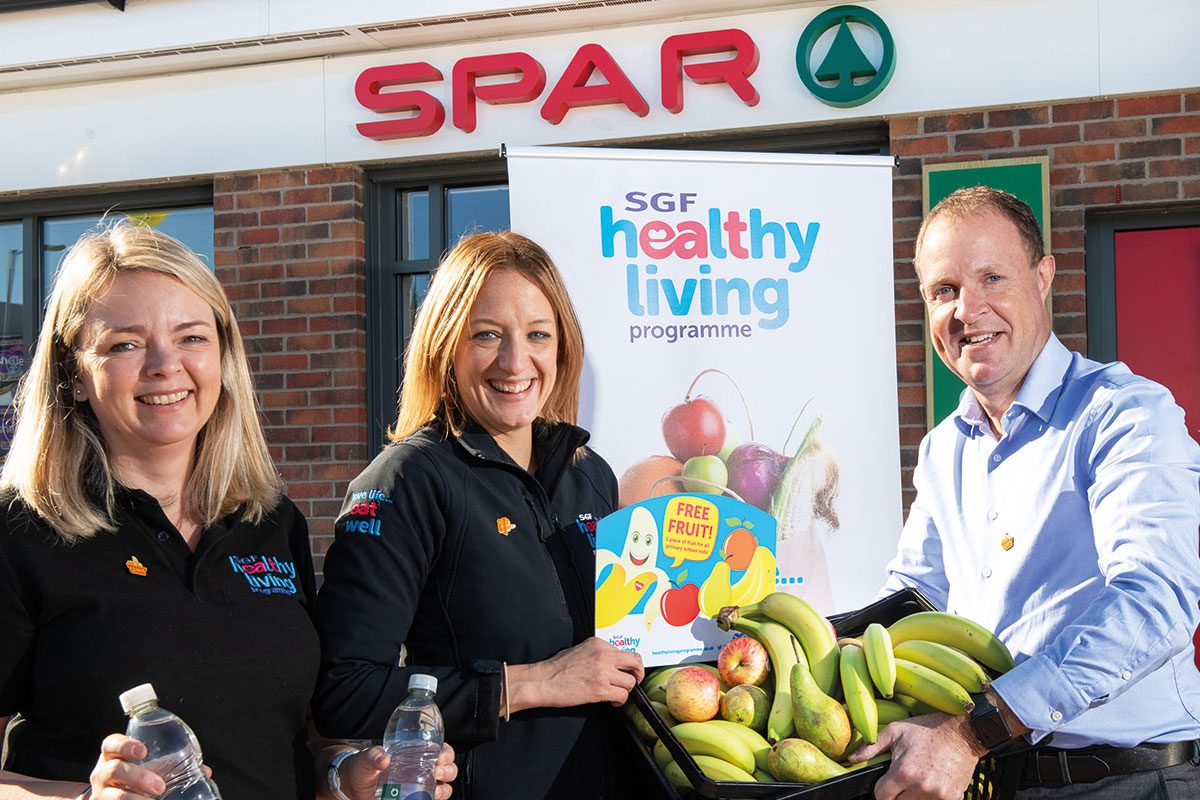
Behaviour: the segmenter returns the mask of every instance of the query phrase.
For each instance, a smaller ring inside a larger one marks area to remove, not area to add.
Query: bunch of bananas
[[[993,675],[1012,669],[1013,659],[1006,646],[991,632],[968,619],[942,612],[922,612],[905,617],[888,627],[872,623],[857,638],[836,639],[833,627],[802,598],[776,591],[749,605],[722,608],[716,620],[723,629],[739,631],[762,642],[771,660],[774,689],[765,737],[744,725],[720,719],[674,724],[671,731],[708,777],[715,780],[817,783],[887,759],[888,755],[852,766],[845,759],[865,742],[876,742],[879,729],[893,721],[936,711],[963,715],[973,707],[968,694],[980,691]],[[661,740],[654,745],[654,759],[673,786],[691,788],[686,776]],[[662,702],[667,681],[679,666],[655,670],[643,684],[652,701]]]

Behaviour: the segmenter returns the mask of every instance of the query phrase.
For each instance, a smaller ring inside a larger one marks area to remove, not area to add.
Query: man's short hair
[[[993,210],[1014,224],[1030,259],[1031,264],[1037,264],[1045,255],[1042,233],[1032,209],[1024,202],[1008,192],[986,186],[979,185],[956,190],[938,203],[924,218],[916,239],[914,263],[919,270],[918,261],[927,227],[936,219],[945,216],[957,223],[988,210]]]

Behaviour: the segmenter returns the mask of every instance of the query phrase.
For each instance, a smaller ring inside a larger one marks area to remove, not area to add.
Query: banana
[[[681,790],[689,790],[693,788],[690,782],[682,770],[674,760],[669,760],[659,766],[669,783],[675,788]]]
[[[862,635],[864,654],[873,683],[884,698],[889,699],[893,696],[895,690],[896,672],[892,641],[887,629],[877,623],[871,623]]]
[[[665,771],[667,763],[673,763],[673,758],[662,739],[658,739],[653,746],[652,751],[652,757],[659,769]]]
[[[838,683],[838,662],[839,652],[835,635],[828,622],[809,604],[801,598],[782,592],[772,592],[758,602],[740,609],[740,614],[752,616],[762,614],[786,627],[796,637],[804,651],[811,673],[819,688],[827,695],[835,695]]]
[[[840,673],[846,708],[850,719],[856,729],[866,741],[873,744],[877,739],[879,716],[866,659],[862,648],[854,645],[847,645],[841,649],[840,660]]]
[[[768,783],[774,783],[775,779],[767,771],[760,769],[756,769],[753,774],[753,776],[757,782]]]
[[[728,605],[740,606],[756,601],[773,588],[775,573],[775,556],[767,547],[758,546],[755,551],[750,562],[742,576],[731,588]]]
[[[897,692],[919,700],[938,710],[951,714],[964,714],[969,712],[974,706],[966,690],[952,680],[922,665],[902,659],[895,659],[896,675],[895,687]]]
[[[765,770],[770,749],[770,745],[764,737],[756,731],[742,724],[720,719],[714,719],[702,724],[715,726],[728,731],[744,741],[752,752],[756,769]]]
[[[940,643],[922,640],[908,640],[901,643],[894,648],[895,658],[901,658],[927,667],[951,679],[972,693],[980,692],[989,681],[989,677],[978,662],[961,652]]]
[[[944,612],[919,612],[896,621],[888,629],[894,644],[916,639],[936,642],[959,650],[989,668],[1001,674],[1013,668],[1013,658],[1007,647],[993,632],[969,619]]]
[[[665,667],[654,672],[644,680],[642,686],[650,700],[665,703],[666,695],[666,683],[673,674],[684,667],[693,666],[702,668],[714,674],[720,679],[719,670],[714,666],[702,663],[687,663],[671,667]],[[728,688],[722,679],[721,686],[722,691],[726,691]]]
[[[893,700],[877,699],[875,701],[878,717],[878,723],[881,728],[892,722],[909,718],[911,715],[909,710],[902,704],[895,702],[895,696]]]
[[[704,755],[693,756],[701,770],[706,776],[716,781],[726,781],[755,783],[756,781],[751,771],[746,771],[721,759]]]
[[[898,693],[893,696],[891,701],[905,710],[910,717],[916,717],[936,713],[937,709],[921,701],[903,694]],[[877,701],[880,702],[890,702],[888,701]]]
[[[755,759],[749,745],[738,736],[727,729],[702,722],[686,722],[675,726],[671,731],[688,752],[695,756],[712,756],[737,767],[747,773],[752,773],[755,768]]]
[[[731,605],[730,567],[726,562],[721,561],[715,564],[711,573],[701,586],[699,591],[698,602],[701,611],[705,616],[712,617],[716,616],[722,607]]]
[[[722,611],[717,624],[724,630],[734,629],[756,639],[763,644],[770,658],[775,677],[775,693],[768,719],[767,738],[770,743],[788,737],[794,730],[790,677],[792,666],[804,655],[789,629],[773,621],[757,621],[742,617],[738,608],[731,608]]]

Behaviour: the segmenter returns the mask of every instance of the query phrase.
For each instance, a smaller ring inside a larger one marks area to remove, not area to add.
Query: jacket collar
[[[533,427],[533,449],[537,468],[534,474],[548,494],[552,494],[565,469],[569,466],[576,450],[586,444],[591,437],[587,431],[577,426],[566,423],[549,423],[538,418]],[[474,421],[469,421],[460,436],[454,437],[467,452],[474,456],[488,461],[501,463],[516,468],[521,469],[487,431]]]

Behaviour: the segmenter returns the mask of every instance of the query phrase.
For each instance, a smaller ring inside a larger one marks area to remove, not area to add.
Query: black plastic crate
[[[815,784],[781,783],[748,783],[713,780],[707,776],[654,710],[640,684],[629,695],[699,795],[708,798],[768,798],[778,800],[871,800],[875,783],[884,775],[889,767],[887,762],[858,769],[847,774]],[[877,622],[886,626],[910,614],[937,609],[925,596],[915,589],[905,589],[858,610],[829,617],[839,637],[860,635],[869,624]],[[1023,754],[1010,757],[988,757],[980,761],[974,785],[966,792],[965,800],[1010,800],[1015,795],[1018,770],[1012,769],[1012,758],[1024,758]],[[630,721],[628,728],[641,751],[656,771],[650,748],[643,742]],[[664,779],[663,784],[669,797],[675,799],[681,797]]]

